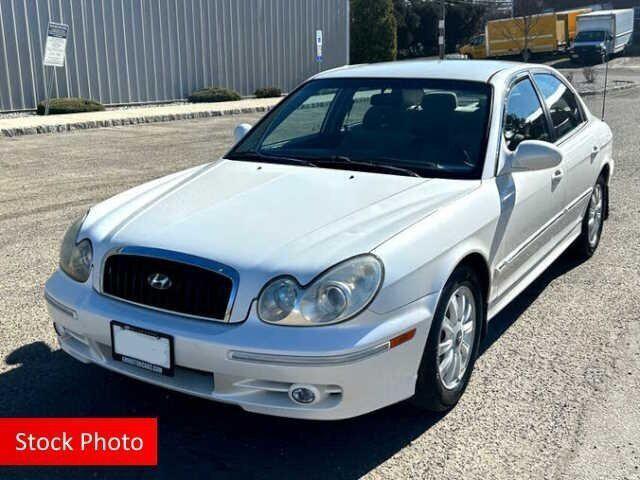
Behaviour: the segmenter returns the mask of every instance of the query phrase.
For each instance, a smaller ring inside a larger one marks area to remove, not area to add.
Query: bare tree
[[[505,25],[502,30],[504,36],[516,45],[521,45],[521,53],[524,61],[528,62],[531,56],[531,46],[543,7],[543,0],[514,0],[514,11],[520,12],[520,16],[504,22]]]

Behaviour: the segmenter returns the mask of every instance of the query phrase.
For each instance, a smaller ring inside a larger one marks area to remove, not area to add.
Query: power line
[[[445,0],[445,4],[472,6],[511,7],[513,3],[511,0],[497,0],[493,1],[489,0]]]

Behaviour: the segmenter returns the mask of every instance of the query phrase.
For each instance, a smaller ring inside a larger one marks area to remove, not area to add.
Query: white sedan
[[[45,294],[61,347],[74,357],[135,378],[200,397],[235,404],[252,412],[308,419],[338,419],[356,416],[408,398],[423,408],[440,411],[454,407],[468,383],[488,322],[570,246],[587,258],[597,249],[608,208],[608,182],[613,170],[611,129],[591,114],[571,85],[551,67],[506,62],[449,60],[403,62],[347,67],[321,73],[303,84],[253,127],[242,125],[236,129],[237,144],[223,159],[147,183],[96,205],[69,228],[61,247],[60,267],[47,282]]]

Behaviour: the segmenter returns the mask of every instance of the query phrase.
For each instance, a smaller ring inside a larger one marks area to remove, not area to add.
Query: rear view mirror
[[[245,123],[240,123],[242,124],[238,124],[234,130],[234,138],[237,144],[251,129],[253,127],[249,124]]]
[[[530,171],[548,169],[558,166],[562,161],[562,152],[554,145],[547,142],[535,140],[525,140],[520,143],[516,149],[511,155],[511,162],[510,160],[511,171]]]

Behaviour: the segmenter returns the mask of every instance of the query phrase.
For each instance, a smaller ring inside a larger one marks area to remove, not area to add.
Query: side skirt
[[[581,232],[582,221],[579,221],[553,250],[540,262],[534,267],[506,292],[492,302],[489,306],[487,316],[488,321],[494,317],[544,272],[579,236]]]

